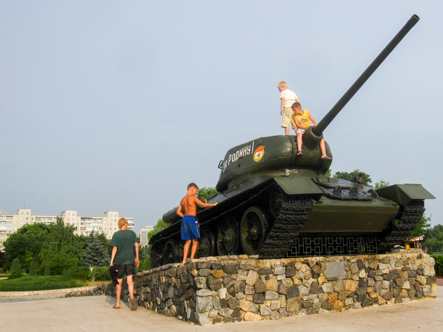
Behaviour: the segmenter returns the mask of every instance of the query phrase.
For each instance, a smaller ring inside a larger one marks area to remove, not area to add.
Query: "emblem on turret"
[[[265,152],[264,150],[264,146],[262,145],[260,145],[255,151],[253,156],[253,160],[256,162],[260,161],[262,158]]]

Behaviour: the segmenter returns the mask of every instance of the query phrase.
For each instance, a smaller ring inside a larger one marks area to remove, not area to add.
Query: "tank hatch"
[[[312,179],[315,183],[319,185],[327,197],[335,199],[344,200],[348,200],[369,201],[373,200],[376,196],[371,188],[358,184],[353,184],[352,182],[340,179],[330,178],[317,177]]]

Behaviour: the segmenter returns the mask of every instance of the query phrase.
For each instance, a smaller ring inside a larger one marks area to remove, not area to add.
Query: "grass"
[[[91,281],[84,281],[83,287],[92,286],[90,287],[94,286],[92,285],[97,286],[101,284],[106,283],[106,284],[110,282],[111,281],[99,281],[95,280],[95,282]]]
[[[32,291],[43,290],[60,289],[67,288],[80,287],[85,286],[83,282],[73,279],[67,281],[63,280],[63,276],[58,275],[56,276],[37,276],[33,277],[29,276],[25,276],[20,278],[3,280],[0,280],[0,291]]]

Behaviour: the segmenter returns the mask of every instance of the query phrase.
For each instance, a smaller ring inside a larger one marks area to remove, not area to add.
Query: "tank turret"
[[[307,130],[303,137],[303,155],[297,155],[296,136],[275,136],[258,138],[230,149],[219,163],[220,175],[216,188],[219,193],[207,199],[211,203],[219,202],[217,206],[200,210],[196,213],[201,226],[198,256],[242,254],[257,254],[264,258],[276,258],[321,255],[338,255],[359,253],[372,254],[387,251],[404,240],[417,225],[424,212],[424,200],[436,198],[419,184],[399,184],[376,190],[360,183],[324,177],[331,164],[331,160],[322,159],[319,144],[325,130],[341,110],[409,31],[420,19],[415,14],[329,112],[322,118],[318,125]],[[183,244],[180,240],[180,219],[176,214],[177,207],[163,214],[163,220],[171,225],[151,238],[151,266],[181,261]],[[332,156],[330,148],[326,142],[326,154]]]

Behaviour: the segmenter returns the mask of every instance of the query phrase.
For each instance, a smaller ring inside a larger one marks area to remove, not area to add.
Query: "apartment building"
[[[72,225],[75,229],[75,234],[88,236],[93,232],[98,234],[103,232],[109,240],[113,235],[118,229],[119,212],[115,211],[106,211],[102,217],[97,217],[79,216],[77,211],[73,210],[67,210],[62,212],[61,217],[66,225]],[[32,215],[31,209],[18,209],[17,214],[13,215],[9,214],[0,210],[0,250],[4,250],[3,244],[9,235],[16,232],[18,229],[27,224],[41,223],[48,224],[54,224],[57,220],[57,216],[39,215]],[[134,226],[133,218],[125,217],[128,221],[128,229],[133,230]]]
[[[145,227],[140,229],[140,246],[145,247],[143,246],[148,246],[148,233],[154,229],[154,226],[147,226]]]

